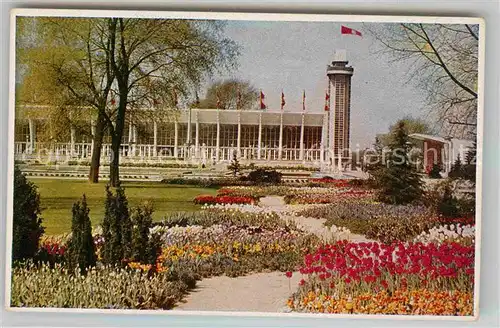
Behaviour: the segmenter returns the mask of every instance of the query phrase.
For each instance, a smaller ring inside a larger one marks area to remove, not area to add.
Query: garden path
[[[287,308],[286,303],[287,299],[296,289],[301,278],[300,272],[294,273],[290,279],[286,277],[284,273],[280,272],[270,272],[266,273],[257,273],[234,278],[223,276],[213,277],[199,281],[196,288],[188,294],[184,301],[177,305],[173,310],[196,311],[239,311],[262,312],[285,312]]]
[[[259,201],[260,206],[266,207],[273,211],[282,213],[281,218],[287,220],[295,222],[297,226],[304,230],[315,234],[321,238],[327,240],[332,237],[332,232],[328,227],[324,226],[326,219],[321,219],[299,216],[294,215],[290,213],[293,206],[287,205],[284,200],[284,197],[280,196],[268,196],[261,198],[260,203]],[[351,233],[347,234],[343,233],[341,237],[350,241],[363,242],[369,242],[374,240],[367,239],[365,236]]]
[[[204,279],[198,282],[196,288],[187,295],[183,302],[179,303],[174,309],[186,311],[228,311],[273,312],[288,312],[286,305],[287,299],[296,289],[301,278],[301,273],[294,272],[291,278],[287,278],[283,272],[268,272],[264,273],[256,273],[234,278],[221,276]],[[316,234],[321,238],[328,239],[333,233],[323,225],[326,219],[320,219],[294,216],[292,212],[293,206],[287,205],[284,201],[284,197],[278,196],[268,196],[260,199],[260,205],[281,214],[281,218],[285,220],[291,220],[304,230]],[[354,241],[370,241],[361,235],[349,234],[342,237]]]

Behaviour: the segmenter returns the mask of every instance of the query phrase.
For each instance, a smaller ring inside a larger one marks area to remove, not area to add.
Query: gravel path
[[[257,273],[235,278],[231,278],[226,276],[222,276],[205,279],[197,283],[197,287],[174,309],[178,310],[201,311],[239,311],[262,312],[286,312],[286,300],[295,290],[301,277],[299,273],[294,273],[291,279],[286,277],[284,273],[278,272],[272,272],[268,273]]]

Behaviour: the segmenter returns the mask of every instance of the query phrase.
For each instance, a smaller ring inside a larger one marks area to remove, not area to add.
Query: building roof
[[[304,126],[323,126],[324,113],[296,112],[287,112],[263,110],[228,110],[206,109],[191,109],[191,122],[194,123],[198,120],[199,123],[217,124],[217,116],[219,116],[220,124],[238,124],[238,116],[240,116],[241,124],[248,125],[258,125],[259,123],[260,116],[262,116],[262,125],[280,125],[281,115],[283,115],[283,125],[290,126],[300,126],[302,123],[302,115],[304,115]],[[178,120],[181,123],[185,123],[189,122],[190,110],[182,110]]]
[[[439,136],[430,135],[426,134],[414,133],[409,135],[410,138],[420,140],[430,140],[442,143],[446,143],[448,141],[444,138]]]
[[[414,133],[415,134],[410,134],[409,137],[414,139],[421,140],[430,140],[443,143],[447,143],[449,141],[454,144],[459,144],[470,145],[474,144],[472,140],[463,139],[449,138],[438,136],[426,134]]]

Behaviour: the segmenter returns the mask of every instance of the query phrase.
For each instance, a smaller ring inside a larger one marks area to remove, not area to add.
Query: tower
[[[328,151],[330,159],[341,157],[345,159],[348,155],[347,151],[350,146],[350,109],[351,87],[351,78],[354,71],[353,67],[349,66],[346,57],[346,50],[336,51],[333,62],[327,66],[327,74],[329,82],[328,90],[330,97],[328,127]]]

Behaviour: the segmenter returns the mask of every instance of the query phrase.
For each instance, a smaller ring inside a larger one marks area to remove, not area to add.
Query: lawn
[[[90,217],[94,226],[99,225],[102,220],[104,212],[105,181],[95,184],[91,184],[86,181],[56,179],[30,178],[38,187],[41,201],[43,224],[46,234],[51,235],[69,232],[71,227],[71,211],[73,203],[81,198],[82,194],[86,195],[90,213]],[[205,188],[181,185],[169,185],[156,182],[122,182],[129,202],[129,208],[140,204],[145,201],[152,201],[155,211],[152,218],[158,222],[166,213],[176,211],[197,211],[201,206],[193,203],[193,199],[200,194],[215,195],[216,189]]]

